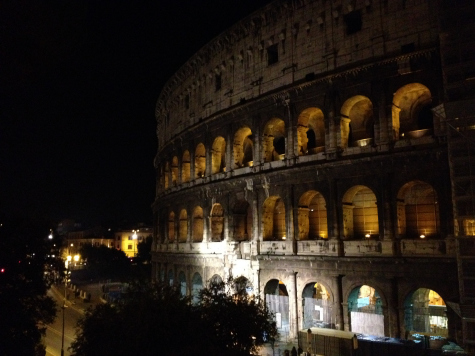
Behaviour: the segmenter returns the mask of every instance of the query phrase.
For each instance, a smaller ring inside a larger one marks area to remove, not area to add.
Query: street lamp
[[[64,345],[65,325],[65,318],[66,298],[66,293],[68,277],[68,266],[72,258],[69,254],[67,257],[67,259],[65,262],[66,272],[65,279],[64,292],[64,296],[62,310],[62,341],[61,352],[61,356],[64,356]]]

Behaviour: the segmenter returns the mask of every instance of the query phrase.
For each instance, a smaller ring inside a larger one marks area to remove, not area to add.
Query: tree
[[[132,284],[119,303],[115,305],[100,305],[88,311],[78,324],[77,337],[70,348],[75,356],[98,355],[177,355],[186,356],[215,355],[248,355],[252,352],[256,354],[258,347],[264,343],[263,335],[276,336],[276,329],[271,314],[258,298],[245,295],[243,290],[235,287],[241,285],[231,280],[226,283],[213,283],[199,294],[201,303],[193,304],[190,298],[182,296],[179,289],[167,284],[137,282]]]
[[[113,248],[109,248],[103,245],[99,246],[86,245],[82,247],[80,252],[82,257],[87,261],[86,266],[87,270],[96,278],[110,278],[114,279],[118,278],[127,279],[130,273],[130,263],[123,251],[120,251]]]
[[[272,313],[258,296],[247,294],[250,285],[247,279],[243,277],[234,279],[230,277],[227,282],[219,281],[210,282],[209,287],[200,291],[200,305],[202,317],[212,330],[215,341],[223,354],[230,355],[241,355],[258,354],[259,347],[270,339],[275,339],[277,332]]]
[[[2,219],[0,226],[0,312],[2,320],[0,324],[0,355],[45,355],[45,348],[41,341],[46,329],[45,325],[53,322],[56,314],[56,306],[54,300],[46,295],[49,284],[44,277],[45,261],[47,252],[46,243],[48,231],[48,224],[42,221],[31,218],[13,217],[15,218]]]
[[[137,248],[138,252],[137,253],[137,258],[141,261],[148,263],[152,262],[151,261],[151,249],[153,240],[153,236],[148,236],[140,242],[138,243]]]

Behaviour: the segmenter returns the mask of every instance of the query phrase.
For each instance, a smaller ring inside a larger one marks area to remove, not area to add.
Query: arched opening
[[[226,140],[222,137],[217,137],[214,141],[211,152],[212,164],[211,169],[213,174],[224,172],[226,167],[225,159],[226,147]]]
[[[280,240],[286,240],[286,232],[285,211],[285,207],[283,202],[281,198],[277,196],[271,196],[264,201],[263,226],[263,241]]]
[[[168,273],[168,282],[170,286],[173,286],[174,284],[174,274],[172,270],[169,270]]]
[[[464,219],[463,221],[464,235],[467,236],[475,236],[475,219]]]
[[[185,275],[183,271],[180,271],[179,274],[178,279],[179,283],[180,293],[182,297],[185,297],[187,293],[186,290],[187,286],[186,285],[186,279]]]
[[[216,274],[212,276],[209,281],[209,284],[216,283],[216,284],[221,283],[223,282],[222,277],[217,274]]]
[[[203,210],[200,206],[198,206],[193,210],[192,223],[192,241],[195,242],[202,242],[203,240],[204,223]]]
[[[308,191],[302,195],[299,201],[298,216],[298,239],[301,240],[328,238],[328,231],[327,218],[326,203],[324,198],[318,191]]]
[[[211,212],[211,241],[214,242],[219,242],[223,240],[224,236],[224,210],[221,205],[221,204],[218,203],[213,205]]]
[[[435,291],[425,288],[419,288],[407,296],[404,303],[405,319],[405,327],[407,336],[416,333],[423,333],[423,335],[448,337],[448,327],[447,308],[444,300]]]
[[[244,127],[239,129],[236,133],[234,137],[233,146],[234,168],[239,168],[247,166],[252,166],[253,162],[253,148],[252,133],[250,127]]]
[[[167,189],[169,188],[169,172],[170,174],[169,162],[167,162],[165,163],[164,176],[164,188]]]
[[[395,139],[400,137],[418,138],[430,134],[433,124],[433,119],[431,110],[432,102],[432,96],[430,90],[425,86],[419,83],[412,83],[404,86],[397,90],[393,97],[392,114],[392,123]]]
[[[178,177],[178,159],[175,155],[172,159],[171,171],[172,185],[172,186],[176,186],[177,185]]]
[[[240,277],[234,278],[234,292],[240,294],[242,294],[250,296],[254,295],[254,291],[253,287],[251,283],[247,278],[243,276],[238,276]]]
[[[285,284],[277,279],[272,279],[266,283],[264,290],[265,297],[265,301],[268,308],[274,313],[275,317],[276,325],[280,335],[288,335],[290,327],[289,308],[289,296]]]
[[[353,289],[348,298],[348,309],[350,321],[350,331],[367,335],[384,336],[384,318],[382,304],[382,300],[378,292],[372,287],[367,285],[363,285]]]
[[[298,155],[315,154],[313,153],[323,152],[325,147],[325,129],[323,112],[318,108],[306,108],[299,116],[297,129],[298,151]]]
[[[362,239],[380,236],[379,235],[379,226],[377,204],[376,197],[372,190],[365,186],[359,185],[351,188],[346,192],[343,198],[343,224],[344,230],[343,234],[346,239]]]
[[[327,328],[333,328],[334,324],[334,320],[332,320],[332,304],[330,298],[330,294],[326,287],[321,284],[316,282],[313,282],[306,285],[302,293],[303,315],[303,329],[307,329],[312,327]]]
[[[400,190],[397,197],[398,232],[400,237],[407,238],[433,238],[438,236],[439,222],[439,211],[436,192],[429,184],[419,181],[413,181],[404,185]]]
[[[285,124],[283,120],[277,118],[273,118],[267,122],[263,132],[262,143],[262,155],[265,162],[280,160],[285,159],[285,141],[286,133]]]
[[[182,243],[187,241],[188,229],[187,213],[185,209],[184,209],[180,211],[179,222],[179,228],[178,241]]]
[[[184,183],[189,182],[191,173],[190,172],[191,167],[190,164],[190,154],[188,150],[185,150],[183,154],[182,161],[182,171],[181,182]]]
[[[174,242],[175,240],[175,214],[174,212],[170,212],[168,219],[168,238],[169,242]]]
[[[233,236],[235,241],[245,241],[250,240],[251,236],[252,222],[252,211],[251,207],[247,201],[243,200],[238,200],[235,204],[233,210],[233,217],[234,227]]]
[[[199,294],[203,287],[203,283],[201,275],[197,272],[193,274],[192,281],[191,291],[192,297],[192,303],[194,304],[198,304],[199,300]]]
[[[195,153],[195,178],[199,178],[204,177],[206,169],[206,151],[205,146],[201,143],[199,143],[196,148]]]
[[[354,147],[358,146],[359,147],[371,145],[373,141],[374,133],[373,110],[372,102],[366,96],[357,95],[346,100],[341,109],[341,119],[340,123],[341,135],[341,147],[344,148],[353,146]]]

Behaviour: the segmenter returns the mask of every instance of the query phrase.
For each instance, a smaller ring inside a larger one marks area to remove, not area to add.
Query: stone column
[[[393,277],[395,278],[390,279],[391,285],[391,293],[388,300],[389,336],[396,338],[401,338],[401,332],[399,312],[398,283],[398,277]]]
[[[229,132],[228,132],[226,136],[226,145],[225,164],[225,170],[227,174],[233,170],[233,164],[232,153],[233,141],[231,141],[231,136]],[[230,130],[229,128],[228,131]]]
[[[342,330],[346,331],[350,331],[350,324],[351,322],[348,309],[348,303],[345,302],[341,304],[342,306],[343,322],[343,326]],[[340,328],[341,330],[341,327]]]
[[[257,121],[255,126],[256,128],[256,132],[253,132],[254,139],[253,156],[253,165],[255,166],[259,166],[262,162],[261,146],[260,143],[261,142],[260,131],[258,124],[259,120],[254,120]]]
[[[287,285],[288,289],[287,290],[289,294],[289,321],[290,325],[289,336],[290,339],[296,339],[298,335],[298,317],[297,298],[298,300],[297,293],[297,272],[291,272],[289,275],[289,284]]]
[[[205,145],[205,177],[207,177],[211,176],[212,172],[212,160],[211,153],[212,149],[210,145],[210,147],[206,147]]]
[[[195,178],[196,180],[195,173],[195,151],[191,150],[189,151],[190,157],[190,181],[193,181]]]
[[[342,296],[342,283],[341,276],[337,275],[335,275],[334,277],[333,275],[334,293],[334,308],[333,312],[335,323],[335,329],[339,330],[343,330],[344,325],[343,324],[343,306],[341,298]]]
[[[381,214],[382,221],[379,224],[382,230],[380,234],[383,240],[394,240],[394,233],[393,220],[394,214],[392,210],[391,199],[391,177],[388,173],[380,179],[380,202],[378,202],[378,213]]]

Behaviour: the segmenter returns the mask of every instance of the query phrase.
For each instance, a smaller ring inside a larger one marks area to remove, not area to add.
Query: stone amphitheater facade
[[[440,24],[449,13],[443,1],[414,0],[402,1],[368,0],[284,0],[273,2],[229,28],[192,56],[166,83],[156,104],[158,150],[154,163],[157,175],[154,211],[153,278],[177,285],[185,295],[194,295],[209,279],[244,276],[249,282],[249,292],[262,296],[275,313],[281,334],[293,339],[299,330],[314,326],[403,338],[416,331],[462,339],[457,330],[471,332],[453,305],[462,303],[457,237],[475,235],[475,217],[458,212],[455,206],[447,124],[462,104],[473,105],[473,91],[451,92],[445,73],[450,70],[441,34],[453,35]]]

